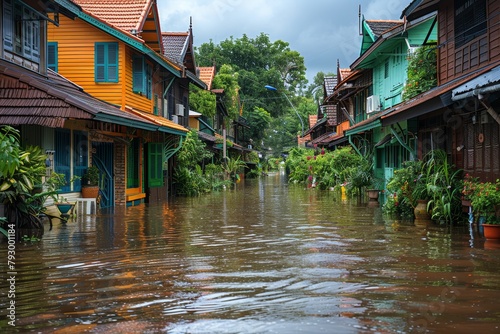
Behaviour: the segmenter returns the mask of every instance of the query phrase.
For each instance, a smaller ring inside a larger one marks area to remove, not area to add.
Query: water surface
[[[362,203],[342,201],[331,193],[289,186],[281,173],[258,180],[247,180],[235,189],[196,198],[178,199],[160,206],[140,206],[106,212],[64,224],[56,222],[52,231],[47,231],[40,242],[16,245],[16,305],[17,325],[14,329],[1,320],[1,327],[7,332],[64,333],[407,333],[489,333],[500,332],[500,243],[488,241],[466,228],[450,229],[432,225],[393,221],[383,218],[379,208]],[[1,308],[6,312],[8,284],[3,279],[0,285],[2,293]],[[6,255],[7,243],[0,243],[1,252]],[[6,274],[6,261],[2,261],[0,268]]]

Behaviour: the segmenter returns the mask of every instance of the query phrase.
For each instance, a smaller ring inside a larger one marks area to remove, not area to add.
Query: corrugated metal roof
[[[452,92],[452,96],[464,93],[469,91],[473,91],[474,89],[483,88],[487,86],[495,84],[500,82],[500,66],[499,66],[479,76],[456,88]]]

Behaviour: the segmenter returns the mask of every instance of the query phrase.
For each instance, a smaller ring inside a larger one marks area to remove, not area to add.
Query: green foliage
[[[431,219],[441,222],[449,223],[461,221],[461,192],[463,185],[461,178],[461,170],[457,170],[454,166],[449,163],[445,151],[436,150],[431,152],[421,161],[410,161],[404,162],[401,169],[394,171],[394,176],[388,181],[387,188],[391,201],[387,201],[384,205],[383,209],[386,213],[395,211],[402,216],[412,213],[413,208],[417,205],[417,200],[428,200],[428,210],[431,214]]]
[[[365,187],[372,183],[372,174],[370,168],[371,164],[365,159],[361,157],[353,151],[351,147],[344,147],[331,152],[322,151],[317,155],[315,151],[302,148],[294,147],[289,151],[289,155],[286,161],[286,168],[290,171],[289,176],[289,181],[293,183],[305,185],[309,187],[318,187],[321,189],[326,189],[338,187],[344,184],[350,195],[359,193],[359,187]]]
[[[213,83],[213,88],[222,89],[224,90],[223,103],[229,115],[230,119],[234,120],[238,118],[239,114],[239,99],[238,94],[239,90],[238,79],[238,75],[235,71],[231,65],[223,64],[217,74],[214,78]]]
[[[206,159],[210,159],[213,157],[213,153],[212,153],[206,149],[206,144],[198,138],[197,131],[191,130],[187,135],[183,143],[181,148],[177,154],[177,158],[178,166],[183,167],[189,167],[193,165],[202,163]]]
[[[210,191],[210,185],[208,180],[203,175],[202,169],[199,165],[195,165],[192,169],[184,166],[178,167],[176,168],[174,176],[174,181],[177,186],[177,194],[183,196],[198,196],[202,194]]]
[[[437,85],[437,46],[421,46],[416,50],[415,54],[410,57],[408,65],[407,74],[408,78],[403,93],[403,100],[407,100],[417,95],[427,91]]]
[[[272,119],[269,113],[264,109],[259,107],[255,107],[252,112],[245,112],[244,116],[247,120],[250,127],[246,133],[248,137],[252,139],[254,143],[260,143],[264,137],[264,130],[268,128],[271,123]]]
[[[431,198],[428,204],[428,210],[432,213],[431,218],[442,223],[446,223],[450,224],[454,222],[462,222],[461,200],[462,180],[461,178],[462,170],[456,169],[453,165],[449,163],[447,153],[441,150],[430,151],[426,164],[427,170],[427,186]]]
[[[471,201],[472,208],[475,215],[478,216],[484,215],[485,216],[490,216],[495,215],[496,207],[500,206],[500,180],[497,179],[496,182],[483,182],[467,180],[469,184],[469,189],[468,197]]]
[[[2,222],[14,222],[17,228],[34,228],[43,229],[43,225],[40,218],[40,214],[44,212],[43,202],[46,197],[46,193],[33,193],[34,186],[41,186],[41,182],[42,178],[45,174],[45,162],[46,156],[42,151],[40,147],[29,146],[23,149],[20,144],[19,132],[11,127],[7,126],[2,126],[0,129],[0,201],[5,205],[5,215],[7,219]]]
[[[99,169],[95,166],[89,166],[85,172],[82,177],[83,181],[83,185],[93,186],[97,186],[99,182]]]
[[[214,94],[209,91],[201,89],[191,84],[189,94],[189,100],[190,108],[200,113],[209,118],[215,117],[216,107],[216,98],[215,94]]]

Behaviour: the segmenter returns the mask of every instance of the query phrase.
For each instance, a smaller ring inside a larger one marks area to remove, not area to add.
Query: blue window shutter
[[[144,84],[144,62],[142,57],[134,57],[133,60],[133,92],[138,93],[145,93]]]
[[[101,43],[97,42],[95,45],[95,82],[118,82],[118,43]]]
[[[118,43],[108,43],[108,81],[113,82],[118,82]]]
[[[52,70],[56,72],[58,71],[58,43],[56,42],[49,42],[47,46],[47,67]]]
[[[13,17],[12,4],[11,0],[6,0],[5,2],[4,0],[3,21],[3,41],[5,49],[11,51],[13,50]]]
[[[152,69],[151,65],[147,64],[146,65],[146,97],[149,99],[151,99],[152,95],[152,78],[153,72],[152,74]]]
[[[95,81],[98,82],[105,82],[106,80],[106,76],[105,74],[106,70],[105,55],[105,44],[103,43],[96,43],[95,46]]]

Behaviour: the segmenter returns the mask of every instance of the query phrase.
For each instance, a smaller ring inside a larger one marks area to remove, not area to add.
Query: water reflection
[[[18,320],[16,330],[46,333],[88,332],[99,333],[285,333],[446,332],[496,331],[499,323],[500,273],[500,247],[476,234],[471,237],[468,228],[449,229],[427,223],[391,221],[382,217],[380,207],[354,202],[343,201],[332,194],[287,185],[283,175],[276,174],[261,180],[248,180],[232,190],[197,198],[178,199],[165,205],[117,208],[64,225],[59,224],[45,234],[40,243],[18,245],[16,250],[18,274],[16,297]],[[12,330],[2,321],[2,328]],[[2,281],[2,292],[8,286]],[[1,246],[5,254],[6,246],[4,242]],[[2,309],[8,304],[2,299]],[[1,263],[3,273],[6,263]]]

